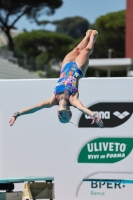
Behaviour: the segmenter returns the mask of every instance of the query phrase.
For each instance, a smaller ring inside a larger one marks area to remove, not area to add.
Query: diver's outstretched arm
[[[85,114],[89,115],[89,116],[93,117],[94,114],[95,113],[85,107],[84,106],[80,101],[79,99],[75,99],[71,102],[72,106],[73,106]]]
[[[10,126],[12,126],[16,120],[17,118],[18,117],[22,115],[30,114],[38,111],[44,108],[50,108],[55,105],[57,105],[57,103],[55,99],[55,98],[54,94],[49,100],[46,100],[40,103],[30,107],[22,110],[13,114],[9,122],[10,124]]]
[[[104,126],[103,122],[99,116],[98,115],[87,108],[85,107],[84,106],[79,100],[80,99],[75,99],[71,102],[72,104],[72,106],[76,107],[76,108],[85,114],[86,114],[92,117],[92,123],[91,124],[97,123],[96,124],[101,128],[105,127]]]

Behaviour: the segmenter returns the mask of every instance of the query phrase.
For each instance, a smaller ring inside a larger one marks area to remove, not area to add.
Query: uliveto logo
[[[133,112],[133,102],[120,102],[122,103],[116,102],[107,102],[103,103],[98,103],[91,106],[88,108],[99,115],[102,120],[103,118],[104,123],[104,127],[115,127],[120,125],[126,122],[131,116]],[[83,114],[82,114],[79,121],[78,127],[99,127],[95,124],[93,126],[91,125],[91,121],[92,121],[90,116]]]
[[[132,151],[133,147],[133,142],[132,144],[133,138],[97,138],[95,139],[90,141],[84,145],[80,151],[78,158],[78,163],[114,163],[119,162],[127,157]]]

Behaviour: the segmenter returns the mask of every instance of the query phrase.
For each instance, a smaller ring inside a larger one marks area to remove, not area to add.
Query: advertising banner
[[[83,181],[86,179],[106,179],[133,180],[133,78],[82,78],[79,84],[79,98],[83,105],[98,114],[103,121],[105,127],[101,129],[95,124],[91,125],[91,117],[72,107],[72,121],[76,126],[70,123],[66,124],[60,123],[57,116],[57,112],[58,106],[41,110],[32,114],[25,115],[18,117],[14,125],[10,128],[9,123],[10,118],[13,113],[32,106],[50,98],[53,94],[57,79],[25,80],[1,80],[0,83],[0,161],[0,173],[1,177],[43,176],[47,176],[54,177],[55,189],[55,199],[60,200],[91,200],[95,199],[102,200],[119,200],[132,200],[133,192],[133,184],[127,184],[122,182],[88,181]],[[23,189],[23,184],[16,184],[14,189],[19,191]]]

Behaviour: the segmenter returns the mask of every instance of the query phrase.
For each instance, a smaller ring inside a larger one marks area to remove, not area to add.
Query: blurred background
[[[133,42],[132,38],[133,34],[133,0],[114,0],[110,1],[104,0],[58,0],[37,0],[39,1],[31,0],[5,0],[0,2],[0,78],[3,79],[55,78],[59,77],[60,71],[61,63],[65,55],[75,47],[83,38],[88,29],[97,29],[99,33],[93,54],[91,53],[89,67],[85,77],[129,77],[133,76]]]

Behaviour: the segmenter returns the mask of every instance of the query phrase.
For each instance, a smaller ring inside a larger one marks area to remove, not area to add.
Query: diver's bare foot
[[[89,29],[86,33],[86,34],[89,38],[92,32],[92,29]]]
[[[94,30],[93,29],[91,35],[95,36],[94,37],[94,44],[98,36],[98,31]]]

